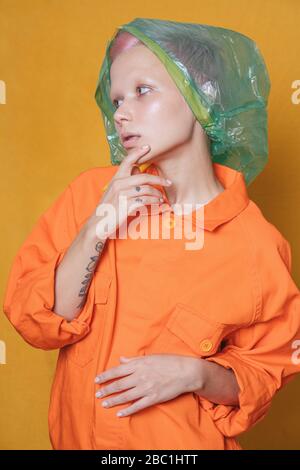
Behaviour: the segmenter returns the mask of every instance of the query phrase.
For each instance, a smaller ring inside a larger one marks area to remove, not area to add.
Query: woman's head
[[[178,142],[194,130],[198,133],[196,141],[204,137],[209,145],[209,152],[213,162],[222,164],[243,172],[248,185],[266,165],[268,153],[267,118],[267,105],[270,88],[270,81],[264,60],[255,42],[244,34],[228,29],[205,24],[189,23],[147,18],[136,18],[130,22],[119,27],[112,39],[108,43],[105,56],[100,71],[95,96],[96,101],[101,111],[107,136],[112,164],[120,164],[126,154],[119,137],[120,126],[116,129],[115,115],[116,111],[110,99],[111,72],[115,87],[118,74],[125,73],[126,67],[121,68],[121,55],[126,54],[136,66],[147,65],[136,63],[143,54],[143,62],[147,54],[148,65],[151,51],[161,70],[168,74],[170,86],[185,108],[180,109],[182,115],[189,117],[177,137],[178,121],[174,115],[170,121],[164,122],[160,118],[154,125],[154,131],[159,127],[159,135],[165,140],[161,144],[161,149],[171,144],[161,135],[166,130],[175,129],[173,136]],[[137,112],[128,108],[133,102],[129,97],[127,76],[124,76],[124,87],[127,83],[117,116],[121,123],[136,125],[139,121],[143,132],[151,120],[136,121]],[[152,97],[151,91],[144,90],[142,99]],[[193,118],[193,114],[197,122],[192,128]],[[139,127],[129,130],[140,131]],[[121,96],[123,91],[120,87]]]
[[[114,118],[115,126],[119,136],[124,133],[131,133],[141,135],[134,145],[150,144],[153,157],[166,157],[173,154],[172,150],[185,146],[191,139],[199,139],[199,148],[203,147],[203,142],[208,146],[208,139],[200,124],[196,119],[189,106],[163,64],[153,52],[135,37],[126,32],[121,32],[117,36],[110,50],[110,58],[112,62],[110,73],[111,84],[110,97],[115,109]]]

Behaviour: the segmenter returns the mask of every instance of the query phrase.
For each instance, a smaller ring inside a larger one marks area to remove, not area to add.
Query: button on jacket
[[[197,218],[199,210],[192,212],[193,225],[203,232],[204,240],[202,249],[186,250],[184,239],[111,238],[107,241],[90,285],[86,302],[78,316],[70,323],[53,311],[55,270],[82,226],[94,212],[106,187],[117,170],[116,166],[93,168],[82,173],[72,181],[47,211],[41,216],[14,258],[8,280],[4,302],[4,312],[23,339],[34,347],[49,350],[60,348],[51,394],[49,410],[49,431],[53,449],[242,449],[235,437],[249,429],[265,416],[270,408],[273,396],[300,371],[295,340],[300,340],[300,293],[291,276],[291,246],[274,225],[267,221],[258,207],[248,196],[242,173],[214,162],[214,171],[225,190],[204,206],[204,217]],[[163,403],[159,403],[122,418],[116,416],[117,410],[127,408],[130,403],[103,408],[95,395],[100,386],[94,383],[95,375],[121,364],[118,357],[145,355],[155,353],[180,354],[215,362],[234,371],[240,388],[238,406],[219,405],[190,392]],[[162,218],[166,211],[172,214],[171,234],[176,229],[177,219],[171,206],[166,204],[154,214],[150,212],[141,218],[141,226],[151,225],[155,217]],[[158,175],[156,165],[152,164],[144,171]]]

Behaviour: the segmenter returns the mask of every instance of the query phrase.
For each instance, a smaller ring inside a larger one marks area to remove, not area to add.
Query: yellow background
[[[39,217],[73,178],[86,169],[96,166],[109,164],[109,150],[101,115],[94,99],[95,88],[107,41],[118,26],[137,17],[145,17],[208,24],[229,28],[247,35],[256,41],[266,61],[271,80],[271,91],[269,105],[269,163],[249,188],[249,195],[261,208],[266,218],[276,226],[289,241],[292,247],[293,279],[300,287],[300,246],[298,242],[300,234],[299,212],[300,194],[299,176],[300,166],[300,105],[292,104],[292,82],[300,80],[299,59],[300,1],[296,0],[220,0],[151,1],[115,0],[111,2],[98,0],[0,0],[0,79],[6,83],[6,104],[0,105],[0,141],[2,201],[1,208],[1,292],[2,300],[10,266],[17,250]],[[47,414],[50,389],[58,351],[48,352],[32,348],[16,333],[3,313],[0,317],[0,340],[6,341],[7,363],[0,366],[0,417],[0,449],[51,449],[48,437]],[[275,396],[271,411],[263,421],[239,439],[244,449],[299,449],[300,391],[300,375]]]

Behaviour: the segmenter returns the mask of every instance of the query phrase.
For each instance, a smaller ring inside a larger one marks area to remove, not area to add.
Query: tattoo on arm
[[[86,269],[88,272],[85,274],[84,279],[81,284],[83,285],[80,290],[78,296],[83,298],[82,299],[80,303],[76,308],[80,308],[80,309],[85,305],[87,292],[98,260],[99,259],[99,255],[95,256],[93,256],[89,259],[91,260],[87,266]],[[103,250],[105,243],[105,242],[98,241],[95,247],[95,250],[100,254]]]

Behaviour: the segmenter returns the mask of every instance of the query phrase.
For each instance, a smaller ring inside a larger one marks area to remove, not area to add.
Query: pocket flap
[[[194,352],[201,356],[209,356],[215,354],[221,346],[221,342],[226,335],[238,327],[236,325],[220,323],[204,315],[194,311],[187,306],[183,304],[178,303],[175,308],[173,313],[169,318],[165,326],[174,334],[187,344]]]

